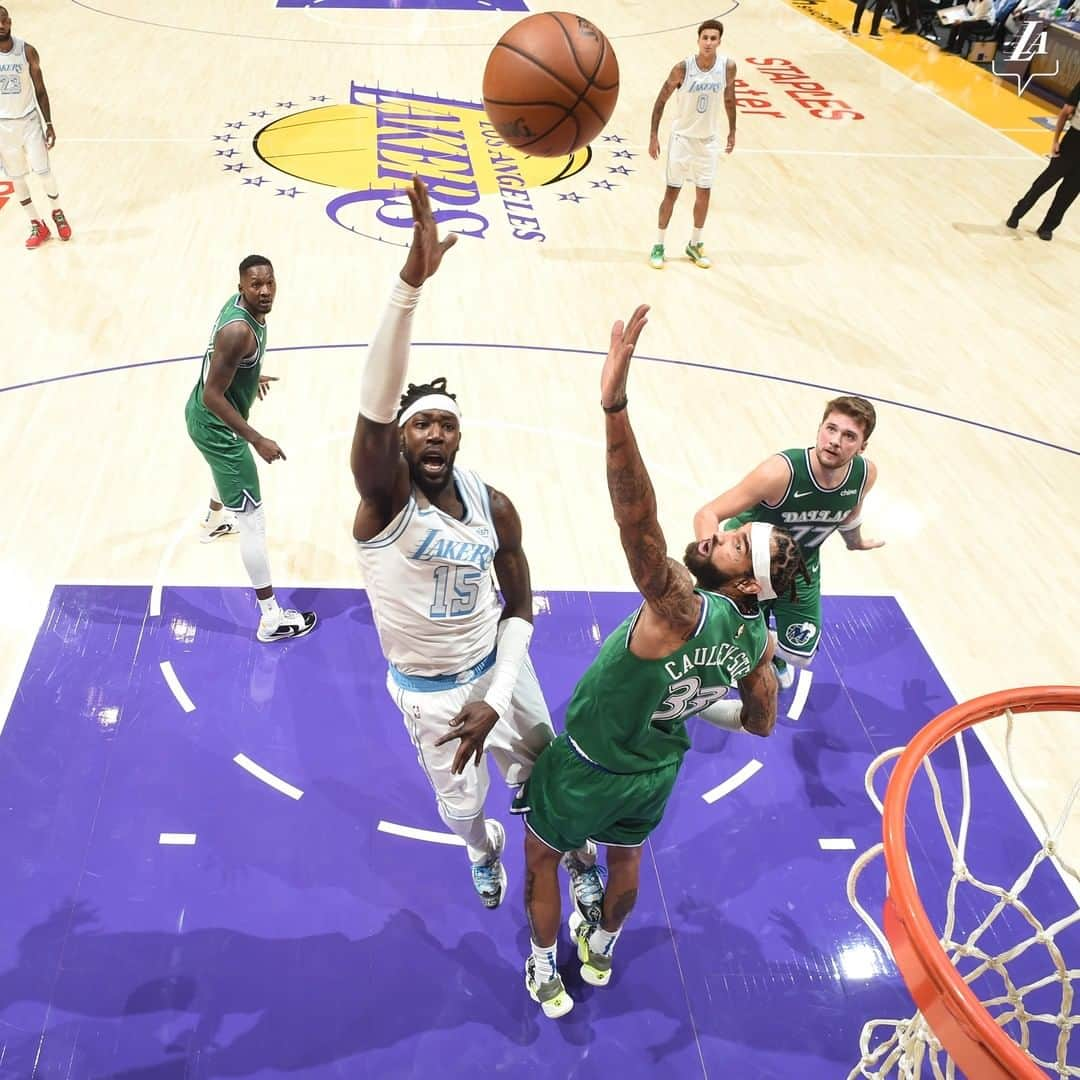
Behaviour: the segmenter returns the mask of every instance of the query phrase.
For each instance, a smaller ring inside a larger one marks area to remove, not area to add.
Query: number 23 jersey
[[[372,540],[357,542],[359,559],[385,659],[405,674],[430,676],[460,673],[484,659],[495,646],[497,628],[502,610],[493,580],[492,565],[498,543],[487,487],[473,471],[454,466],[454,483],[465,510],[464,520],[458,520],[431,505],[419,506],[414,489],[402,511]]]

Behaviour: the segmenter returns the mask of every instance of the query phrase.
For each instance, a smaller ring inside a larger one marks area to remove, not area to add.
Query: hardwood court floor
[[[355,503],[346,457],[364,353],[408,239],[393,198],[333,201],[380,184],[373,149],[342,148],[337,187],[279,172],[257,156],[251,137],[275,119],[382,95],[397,110],[410,94],[447,99],[475,169],[478,202],[446,208],[469,231],[428,288],[416,321],[413,375],[446,375],[465,407],[466,460],[518,504],[536,588],[586,590],[631,588],[608,508],[597,402],[599,366],[611,323],[645,301],[654,306],[630,383],[633,416],[673,549],[690,537],[692,511],[775,449],[811,442],[823,402],[837,390],[864,393],[879,403],[879,425],[869,449],[881,475],[866,512],[866,532],[888,539],[883,551],[850,555],[834,540],[822,555],[827,593],[896,596],[958,699],[1008,686],[1078,681],[1072,599],[1080,565],[1078,332],[1071,308],[1080,242],[1076,211],[1049,245],[1034,238],[1038,210],[1014,233],[1001,221],[1043,164],[1042,158],[780,0],[729,6],[723,44],[743,78],[736,153],[723,162],[705,237],[715,268],[704,273],[677,256],[661,274],[647,266],[664,171],[646,156],[649,110],[670,65],[693,50],[699,9],[690,3],[580,2],[579,8],[610,34],[623,71],[619,108],[581,172],[528,191],[527,206],[496,191],[475,104],[487,49],[518,14],[477,11],[275,9],[270,1],[42,0],[10,5],[16,31],[40,49],[59,139],[52,159],[75,239],[24,252],[25,217],[11,201],[0,212],[5,346],[0,353],[0,474],[6,507],[0,538],[0,583],[7,613],[0,626],[0,716],[5,716],[56,583],[243,585],[236,546],[196,543],[207,477],[183,430],[182,410],[215,313],[234,285],[238,259],[255,250],[273,258],[280,283],[265,370],[282,378],[255,420],[289,455],[262,473],[276,582],[360,586],[348,528]],[[1072,722],[1031,722],[1022,762],[1050,806],[1069,788],[1080,747]],[[819,83],[859,119],[820,118],[785,89],[779,74]],[[688,237],[690,195],[681,198],[668,243],[678,253]]]

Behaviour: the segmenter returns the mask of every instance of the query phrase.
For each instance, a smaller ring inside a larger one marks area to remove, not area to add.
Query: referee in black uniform
[[[1059,113],[1055,129],[1049,165],[1035,180],[1027,192],[1014,207],[1006,223],[1009,228],[1017,228],[1021,219],[1034,205],[1040,197],[1060,182],[1058,189],[1037,234],[1043,240],[1050,241],[1054,230],[1060,224],[1065,213],[1080,192],[1080,127],[1071,123],[1080,100],[1080,81],[1078,81]],[[1069,129],[1062,138],[1062,132],[1068,123]]]

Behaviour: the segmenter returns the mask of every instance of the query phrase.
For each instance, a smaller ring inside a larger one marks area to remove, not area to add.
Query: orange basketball
[[[562,11],[536,14],[519,21],[504,34],[490,54],[483,77],[483,101],[488,116],[501,137],[510,145],[533,156],[556,157],[567,155],[593,141],[610,118],[617,101],[619,85],[618,59],[604,34],[588,19]]]

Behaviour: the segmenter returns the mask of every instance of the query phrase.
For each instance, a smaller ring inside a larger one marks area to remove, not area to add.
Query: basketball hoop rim
[[[908,744],[893,770],[883,804],[883,843],[888,882],[883,925],[905,983],[941,1044],[968,1076],[998,1080],[1046,1080],[1046,1075],[994,1021],[946,955],[920,900],[910,867],[905,829],[907,803],[914,777],[929,754],[966,728],[1009,712],[1080,712],[1080,686],[1044,685],[994,692],[951,707],[924,726]]]

